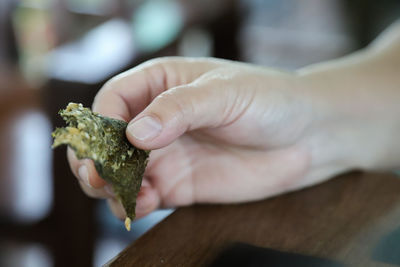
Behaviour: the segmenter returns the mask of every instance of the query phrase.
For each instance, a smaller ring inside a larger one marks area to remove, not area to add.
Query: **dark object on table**
[[[296,253],[284,252],[272,249],[259,247],[243,243],[235,243],[228,247],[220,253],[210,266],[211,267],[231,266],[250,267],[268,266],[279,267],[285,267],[289,266],[296,267],[343,267],[346,266],[334,261],[316,257],[299,254]]]

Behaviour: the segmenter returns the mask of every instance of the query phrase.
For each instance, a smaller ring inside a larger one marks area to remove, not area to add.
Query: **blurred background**
[[[84,195],[68,167],[64,149],[51,150],[51,130],[64,124],[56,114],[72,100],[90,106],[94,96],[104,82],[114,75],[152,58],[172,55],[198,57],[211,56],[292,70],[302,66],[342,56],[365,46],[386,27],[400,16],[400,1],[344,0],[246,0],[147,0],[0,0],[0,266],[100,266],[115,256],[128,245],[173,211],[159,211],[135,222],[131,232],[126,232],[121,222],[112,216],[104,201],[90,199]]]

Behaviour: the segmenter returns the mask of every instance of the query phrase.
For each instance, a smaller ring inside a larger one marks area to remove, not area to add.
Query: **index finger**
[[[190,83],[206,72],[221,65],[223,60],[208,58],[191,58],[168,57],[164,58],[160,58],[148,61],[132,69],[122,73],[109,80],[96,95],[93,105],[93,111],[97,112],[105,116],[126,121],[128,122],[144,109],[157,95],[170,88]]]
[[[206,72],[221,65],[225,61],[208,58],[190,58],[168,57],[150,60],[132,69],[118,75],[107,82],[98,93],[95,98],[92,109],[102,115],[128,122],[143,110],[157,95],[170,88],[185,84],[190,83]],[[97,185],[103,185],[104,181],[100,178],[96,172],[90,173],[90,181]],[[81,163],[74,162],[78,165]]]

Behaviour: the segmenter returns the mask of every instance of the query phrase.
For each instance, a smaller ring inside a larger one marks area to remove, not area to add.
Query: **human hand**
[[[258,200],[318,183],[355,166],[354,162],[346,158],[343,152],[346,142],[340,144],[331,136],[347,131],[336,126],[340,125],[329,110],[329,104],[325,99],[312,96],[313,86],[303,76],[230,61],[210,59],[164,58],[149,61],[110,80],[98,93],[93,104],[93,110],[105,116],[130,121],[126,134],[129,141],[139,148],[152,150],[137,202],[136,214],[139,218],[160,207],[171,207],[201,203],[222,203]],[[97,174],[92,162],[88,160],[78,161],[69,149],[68,156],[73,173],[77,176],[84,191],[90,196],[107,198],[113,213],[120,218],[126,217],[123,208],[113,196],[109,186]],[[326,128],[320,122],[328,118],[332,125]]]

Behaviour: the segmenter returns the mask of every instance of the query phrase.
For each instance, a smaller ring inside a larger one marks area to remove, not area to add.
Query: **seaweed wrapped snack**
[[[147,163],[150,151],[141,150],[129,143],[125,135],[125,131],[127,123],[123,121],[105,117],[93,112],[88,108],[83,107],[82,104],[73,103],[69,103],[66,109],[60,111],[59,113],[66,122],[68,126],[62,128],[58,128],[51,134],[54,138],[53,148],[63,145],[68,145],[74,150],[78,159],[88,158],[93,160],[96,169],[99,175],[106,181],[111,184],[114,192],[117,198],[122,204],[126,212],[125,226],[129,232],[131,223],[135,216],[136,199],[141,186],[143,176]]]

